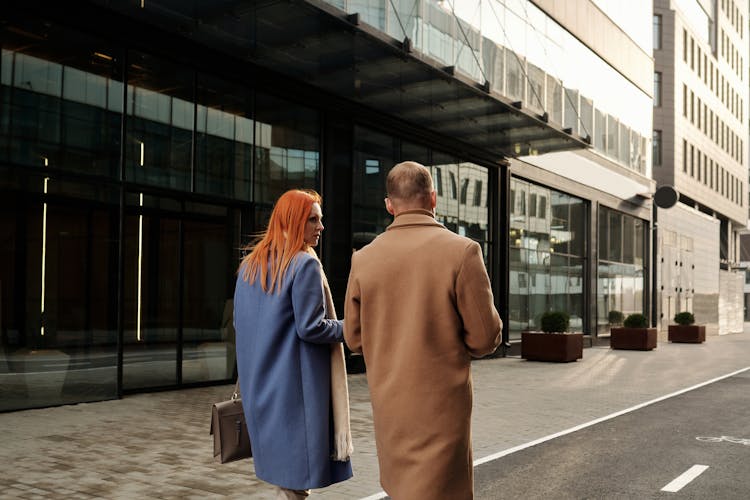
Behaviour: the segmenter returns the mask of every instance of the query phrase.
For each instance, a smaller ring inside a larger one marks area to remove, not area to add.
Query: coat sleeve
[[[320,263],[314,258],[300,259],[294,278],[291,289],[292,304],[297,334],[300,339],[307,342],[319,344],[327,344],[343,341],[343,325],[341,320],[325,319],[324,300]]]
[[[349,276],[345,298],[344,311],[344,335],[346,344],[350,350],[356,353],[362,353],[361,325],[360,318],[360,293],[359,284],[354,274],[355,260],[355,255],[352,256],[352,265]]]
[[[480,357],[492,353],[501,342],[502,322],[495,307],[490,281],[484,264],[480,245],[473,240],[465,250],[462,262],[456,281],[456,291],[458,311],[463,321],[464,333],[464,342],[470,354],[475,357]]]

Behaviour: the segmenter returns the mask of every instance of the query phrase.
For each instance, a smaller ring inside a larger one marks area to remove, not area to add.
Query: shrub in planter
[[[668,339],[670,342],[691,343],[701,343],[705,341],[705,325],[694,325],[695,319],[693,314],[687,311],[683,311],[676,314],[674,318],[675,325],[668,325]]]
[[[560,311],[550,311],[544,313],[541,317],[540,322],[541,330],[546,333],[560,333],[565,332],[568,330],[570,318],[566,312]]]
[[[695,322],[695,318],[692,313],[687,311],[677,313],[674,317],[674,322],[679,325],[693,325]]]
[[[522,357],[527,360],[544,361],[569,362],[582,358],[583,340],[583,334],[579,332],[573,333],[568,332],[570,317],[565,311],[550,311],[543,314],[540,319],[541,332],[528,331],[522,332]]]
[[[613,310],[608,313],[608,323],[611,325],[620,325],[623,323],[624,317],[623,313],[617,310]]]
[[[611,348],[616,349],[647,350],[651,350],[655,348],[657,343],[657,333],[655,328],[648,328],[648,320],[646,316],[638,313],[628,315],[623,322],[623,327],[615,327],[611,328],[610,343]]]
[[[635,313],[627,316],[623,322],[623,326],[627,328],[648,328],[648,321],[645,315],[639,313]]]

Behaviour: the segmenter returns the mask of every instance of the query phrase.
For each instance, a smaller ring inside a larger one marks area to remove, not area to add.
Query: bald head
[[[386,182],[387,196],[386,205],[390,212],[396,215],[401,211],[419,208],[432,211],[436,203],[432,179],[430,172],[425,166],[413,161],[405,161],[394,166],[388,173]]]

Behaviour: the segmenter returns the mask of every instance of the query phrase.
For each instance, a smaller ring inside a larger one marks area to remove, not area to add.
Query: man
[[[364,354],[371,397],[381,484],[393,500],[440,499],[460,500],[473,498],[473,478],[470,423],[472,408],[472,387],[470,360],[493,352],[500,342],[502,323],[495,308],[489,280],[479,244],[448,230],[434,219],[436,196],[429,170],[416,162],[402,162],[388,173],[386,209],[395,219],[384,233],[353,255],[345,302],[344,336],[350,350]]]

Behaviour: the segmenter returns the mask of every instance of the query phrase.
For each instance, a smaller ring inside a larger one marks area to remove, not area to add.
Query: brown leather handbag
[[[213,404],[210,428],[210,433],[213,437],[213,457],[221,463],[229,462],[252,457],[252,452],[250,440],[246,425],[242,402],[239,392],[239,380],[231,399]]]

